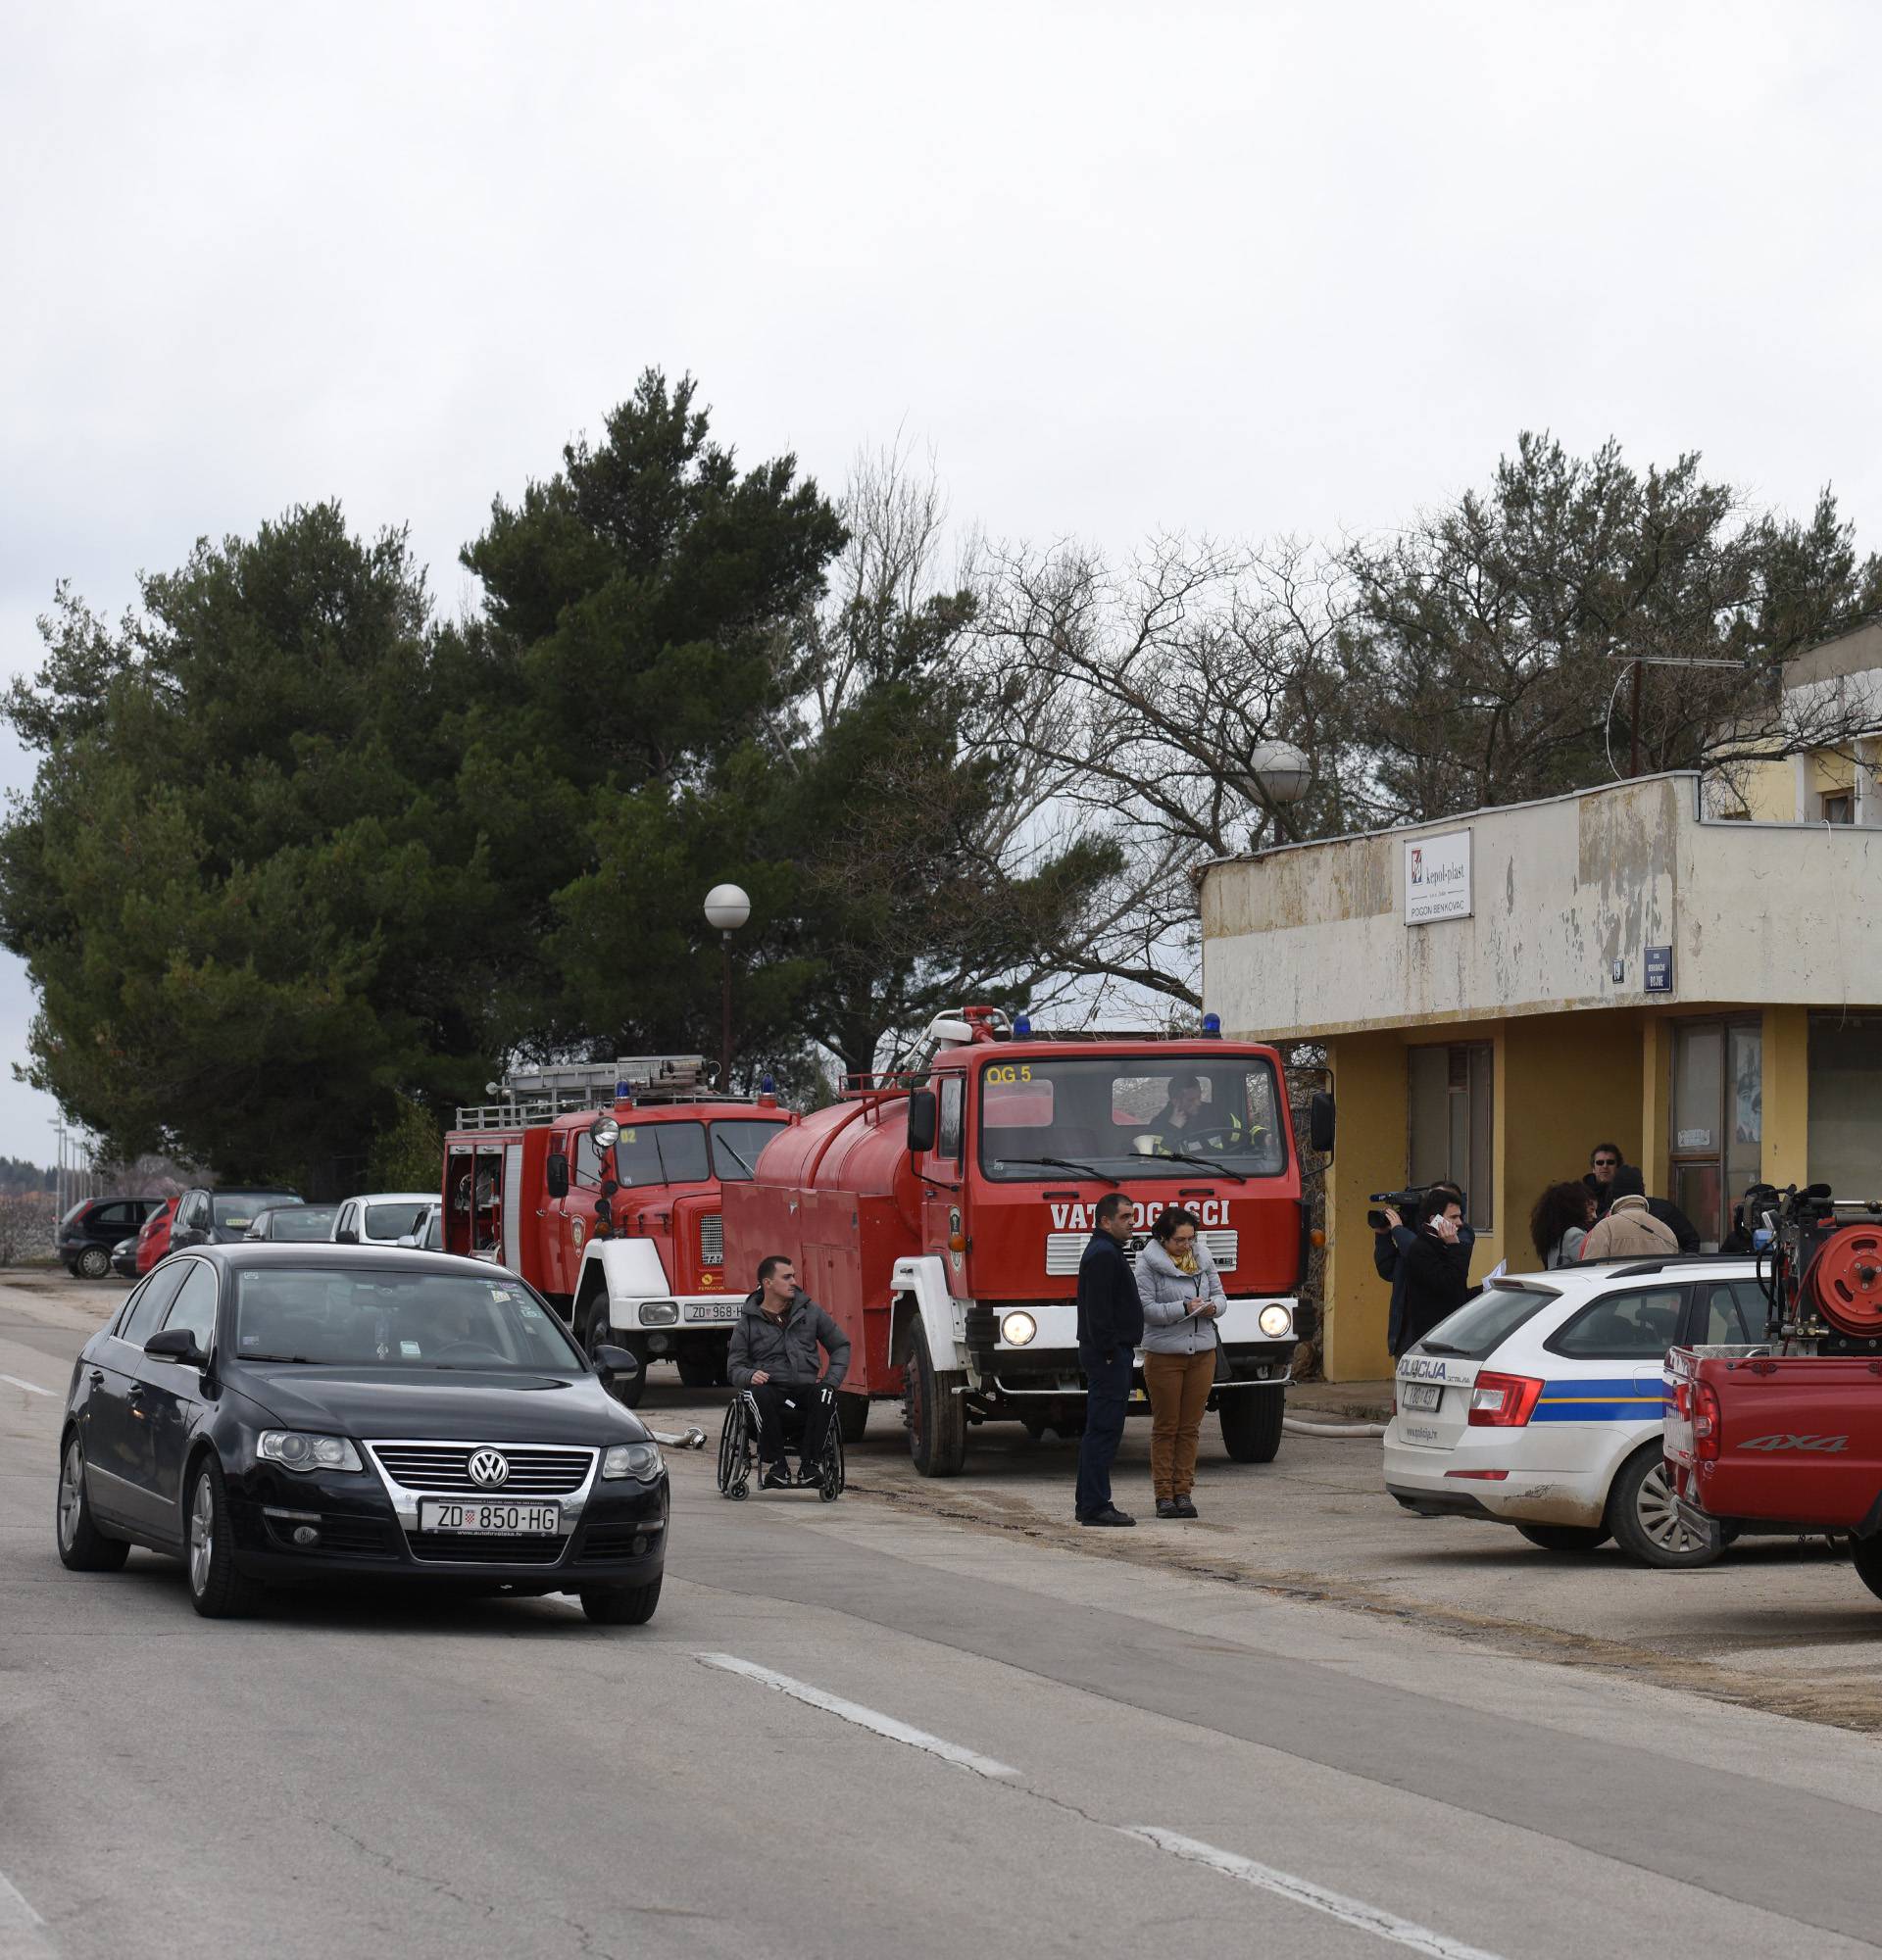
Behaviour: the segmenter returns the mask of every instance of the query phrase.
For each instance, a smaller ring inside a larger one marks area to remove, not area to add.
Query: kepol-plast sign
[[[1405,845],[1405,915],[1408,926],[1469,916],[1472,911],[1471,879],[1471,831],[1466,830],[1410,840]]]

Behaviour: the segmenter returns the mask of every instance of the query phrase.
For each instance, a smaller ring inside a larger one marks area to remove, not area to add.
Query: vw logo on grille
[[[510,1467],[506,1458],[497,1450],[486,1448],[472,1454],[468,1465],[470,1478],[476,1485],[485,1488],[496,1488],[506,1483],[510,1472]]]

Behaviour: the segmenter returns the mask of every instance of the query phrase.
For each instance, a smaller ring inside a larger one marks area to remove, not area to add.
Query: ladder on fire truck
[[[612,1061],[512,1066],[499,1082],[486,1087],[501,1100],[492,1103],[458,1107],[458,1130],[506,1130],[545,1122],[569,1110],[611,1107],[619,1102],[684,1102],[734,1100],[703,1086],[711,1066],[702,1054],[620,1056]]]

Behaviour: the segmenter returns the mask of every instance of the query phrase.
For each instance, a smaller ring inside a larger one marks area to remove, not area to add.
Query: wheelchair
[[[749,1494],[758,1468],[757,1447],[760,1420],[757,1402],[748,1389],[735,1392],[727,1406],[719,1442],[717,1487],[723,1497],[743,1501]],[[830,1411],[816,1488],[822,1502],[832,1501],[844,1491],[846,1478],[842,1437],[836,1410]]]

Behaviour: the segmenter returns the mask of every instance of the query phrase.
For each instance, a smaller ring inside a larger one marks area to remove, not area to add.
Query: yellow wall
[[[1801,1006],[1766,1006],[1762,1013],[1762,1140],[1759,1153],[1763,1180],[1779,1187],[1808,1183],[1808,1009]]]
[[[1793,760],[1787,760],[1752,763],[1732,772],[1732,780],[1754,820],[1763,822],[1792,822],[1796,813],[1796,772]]]
[[[1337,1148],[1327,1175],[1324,1354],[1325,1374],[1333,1381],[1375,1379],[1390,1373],[1386,1329],[1389,1289],[1377,1278],[1372,1261],[1373,1236],[1365,1223],[1368,1192],[1399,1187],[1406,1173],[1408,1083],[1402,1035],[1393,1031],[1341,1037],[1327,1046],[1338,1108]]]
[[[1630,1013],[1524,1017],[1506,1024],[1504,1043],[1509,1106],[1515,1118],[1500,1126],[1498,1215],[1511,1271],[1533,1270],[1537,1257],[1528,1231],[1529,1212],[1546,1185],[1584,1177],[1595,1143],[1616,1141],[1628,1162],[1641,1161],[1640,1036]]]

